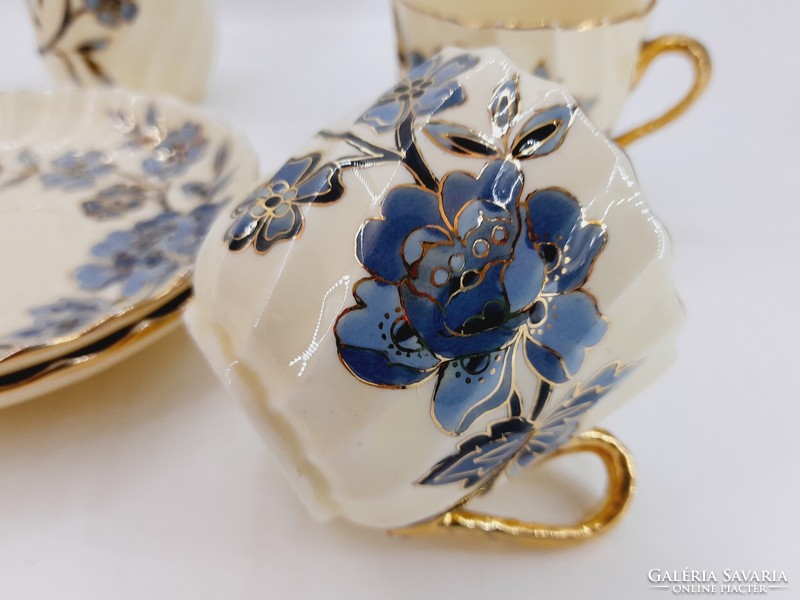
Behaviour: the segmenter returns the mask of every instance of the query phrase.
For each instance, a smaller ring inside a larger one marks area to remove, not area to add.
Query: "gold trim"
[[[98,366],[98,364],[142,341],[177,324],[182,314],[192,297],[191,290],[187,290],[184,298],[175,297],[176,304],[166,309],[162,308],[155,311],[138,323],[129,326],[129,330],[120,335],[124,328],[84,347],[88,351],[81,353],[80,349],[75,351],[68,356],[61,356],[43,363],[0,376],[0,381],[12,379],[12,383],[4,384],[0,383],[0,406],[4,405],[3,396],[14,392],[26,386],[41,383],[65,374]],[[31,371],[30,375],[25,375],[25,371]],[[19,374],[20,378],[14,378],[15,374]]]
[[[643,8],[639,10],[633,10],[616,17],[606,17],[582,20],[576,24],[562,24],[555,20],[533,22],[511,21],[482,21],[474,19],[464,19],[454,15],[449,15],[431,9],[413,5],[409,0],[392,0],[395,7],[400,6],[410,12],[427,17],[438,19],[469,29],[478,30],[495,29],[522,30],[526,31],[548,29],[562,31],[581,31],[604,27],[634,20],[647,18],[656,4],[656,0],[652,0]]]
[[[472,496],[468,496],[452,509],[427,521],[388,531],[390,534],[416,536],[444,533],[450,531],[476,532],[482,535],[490,534],[496,538],[536,545],[560,545],[588,540],[607,530],[617,522],[630,504],[635,488],[635,468],[631,455],[619,440],[605,430],[593,429],[577,436],[567,444],[550,455],[548,459],[563,455],[582,452],[591,452],[600,458],[606,468],[609,482],[604,503],[597,511],[577,523],[569,525],[553,525],[527,522],[516,519],[472,512],[464,508]]]
[[[662,54],[672,52],[684,55],[691,61],[694,71],[694,81],[689,91],[678,103],[661,115],[616,137],[614,141],[619,145],[623,147],[663,127],[684,114],[693,103],[698,99],[709,83],[712,71],[711,61],[707,49],[698,41],[690,37],[679,35],[664,35],[642,44],[631,87],[636,87],[654,59]]]
[[[21,347],[0,359],[0,376],[4,376],[61,356],[99,341],[116,331],[138,321],[159,307],[172,301],[182,294],[191,289],[192,272],[188,272],[178,278],[170,288],[137,304],[129,305],[116,312],[109,314],[101,321],[93,323],[81,330],[50,340],[44,344]]]

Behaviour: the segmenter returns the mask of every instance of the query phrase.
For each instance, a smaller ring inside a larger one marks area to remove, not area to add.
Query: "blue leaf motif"
[[[530,435],[533,425],[530,421],[520,417],[513,417],[491,425],[486,433],[475,435],[458,444],[456,452],[439,462],[423,477],[416,482],[421,485],[443,485],[460,482],[463,488],[471,487],[492,478],[503,469],[524,446]]]
[[[511,152],[514,157],[521,160],[544,156],[553,152],[561,145],[571,124],[574,113],[574,108],[564,105],[557,105],[537,113],[524,124],[511,145]]]
[[[473,157],[490,157],[499,156],[500,152],[493,144],[468,129],[458,125],[444,122],[431,122],[422,129],[430,140],[440,148],[454,154]]]
[[[505,81],[498,86],[495,91],[489,108],[492,119],[495,138],[505,136],[509,129],[517,120],[519,109],[519,100],[518,75],[515,76]]]
[[[636,367],[636,363],[624,365],[615,361],[599,371],[587,382],[575,386],[563,402],[550,409],[546,408],[535,422],[535,432],[516,459],[516,465],[525,466],[561,447],[572,438],[577,429],[580,418],[596,405],[598,401],[610,391]]]

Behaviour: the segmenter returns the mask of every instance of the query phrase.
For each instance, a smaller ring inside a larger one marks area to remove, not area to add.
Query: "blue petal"
[[[554,242],[566,240],[581,223],[582,219],[581,207],[577,200],[563,191],[556,189],[548,189],[535,192],[527,198],[527,209],[534,241],[541,242]]]
[[[604,228],[597,224],[589,223],[573,231],[572,235],[568,238],[566,250],[562,250],[562,260],[557,272],[548,275],[548,280],[544,288],[545,293],[564,293],[576,290],[586,282],[595,260],[605,245],[606,235]]]
[[[292,239],[296,237],[302,229],[304,223],[302,215],[299,209],[296,205],[292,204],[286,207],[284,212],[280,215],[264,219],[255,244],[256,251],[262,253],[268,251],[272,246],[280,241]]]
[[[297,232],[301,226],[302,222],[302,217],[296,207],[292,205],[288,205],[283,208],[282,214],[278,215],[276,210],[274,217],[265,219],[265,225],[261,234],[264,238],[270,240],[285,237],[289,235],[293,232]]]
[[[120,10],[122,16],[124,20],[129,22],[134,20],[138,13],[138,8],[136,4],[130,2],[126,4],[123,4]]]
[[[431,77],[432,81],[437,84],[447,81],[461,74],[477,65],[479,61],[478,57],[467,54],[461,54],[451,59],[433,70]]]
[[[585,283],[595,259],[603,248],[606,241],[606,232],[600,224],[584,222],[580,205],[577,199],[557,189],[548,189],[533,193],[527,200],[529,226],[534,241],[540,244],[549,244],[558,251],[558,255],[548,266],[548,276],[544,288],[545,293],[561,293],[575,290]]]
[[[205,204],[195,208],[191,211],[190,216],[195,223],[197,233],[204,236],[207,232],[210,226],[223,206],[220,204]]]
[[[415,265],[416,269],[421,271],[426,265],[422,264],[414,265],[424,256],[427,262],[447,264],[455,249],[451,235],[444,228],[435,226],[425,226],[413,230],[402,243],[401,254],[405,264],[409,266]]]
[[[331,163],[326,163],[316,172],[301,183],[297,189],[297,196],[294,201],[296,202],[313,201],[317,203],[321,203],[338,199],[341,195],[334,192],[335,184],[334,180],[339,172],[338,167]]]
[[[450,223],[454,223],[457,215],[461,208],[470,201],[476,199],[487,200],[504,207],[509,207],[518,197],[523,181],[522,175],[517,166],[510,162],[502,161],[494,161],[487,165],[477,179],[466,173],[460,172],[452,172],[446,178],[442,186],[443,209]]]
[[[530,340],[526,338],[525,345],[525,355],[529,366],[545,379],[551,382],[558,384],[566,382],[569,376],[560,357],[549,350],[542,347],[534,343]]]
[[[502,275],[503,282],[508,300],[510,312],[515,313],[528,310],[541,292],[544,281],[544,264],[528,233],[524,226],[519,233],[513,249],[513,259],[505,268]],[[525,213],[523,209],[522,217],[524,223]]]
[[[160,176],[162,172],[166,170],[166,164],[161,160],[153,158],[148,158],[143,161],[142,166],[143,169],[146,174],[154,176]]]
[[[128,297],[134,296],[146,287],[156,286],[162,283],[178,268],[178,264],[174,261],[168,260],[151,268],[136,270],[128,278],[122,288],[122,292],[123,296]]]
[[[417,293],[406,280],[399,285],[402,303],[410,324],[418,333],[426,345],[433,353],[445,359],[488,353],[500,349],[512,339],[520,325],[516,320],[511,320],[500,326],[476,333],[460,335],[447,330],[441,306],[428,296]]]
[[[356,377],[367,383],[380,386],[403,387],[417,383],[429,377],[440,363],[424,346],[414,330],[410,327],[402,311],[397,286],[373,279],[361,280],[355,287],[354,295],[359,305],[344,312],[338,319],[335,326],[335,333],[340,356],[347,367]]]
[[[255,233],[261,222],[261,220],[253,218],[248,212],[239,216],[235,222],[230,227],[228,231],[228,236],[230,237],[231,245],[238,249],[240,246],[239,242],[243,240],[249,240]]]
[[[461,333],[478,332],[501,326],[508,320],[508,305],[501,282],[501,275],[504,263],[495,263],[485,268],[479,275],[481,279],[472,287],[455,293],[443,308],[445,324],[449,331]]]
[[[592,297],[580,290],[547,299],[547,315],[542,323],[535,325],[529,339],[526,343],[526,354],[530,365],[544,377],[559,384],[575,374],[582,364],[586,348],[596,345],[603,337],[607,329],[607,324],[600,314]]]
[[[508,348],[495,352],[452,360],[441,365],[433,400],[433,418],[447,432],[457,434],[464,432],[479,418],[487,412],[507,402],[511,395],[513,379],[512,374],[513,352]]]
[[[113,267],[101,265],[90,264],[79,267],[75,272],[75,276],[81,288],[85,290],[94,291],[102,289],[119,280],[121,276]]]
[[[392,129],[398,125],[403,118],[407,115],[409,108],[409,103],[392,99],[391,101],[380,103],[367,110],[358,120],[370,126],[377,132],[384,132]]]
[[[398,282],[408,273],[403,258],[403,244],[410,233],[419,228],[442,223],[439,211],[438,196],[417,186],[401,186],[392,190],[385,199],[382,205],[382,219],[370,219],[365,222],[357,237],[356,252],[359,262],[373,275],[391,282]]]
[[[288,160],[271,179],[271,183],[284,182],[291,186],[293,186],[316,165],[319,159],[318,155],[311,155]]]
[[[447,108],[461,104],[465,98],[464,92],[459,84],[455,82],[450,82],[440,87],[434,86],[430,88],[421,96],[413,101],[413,112],[417,115],[422,115],[433,114]]]
[[[453,224],[459,238],[468,243],[472,237],[482,237],[491,242],[491,232],[494,225],[500,225],[504,227],[508,235],[514,236],[518,226],[516,222],[516,214],[508,211],[505,207],[483,200],[471,200],[464,204],[456,216]],[[491,244],[494,248],[490,255],[486,257],[486,262],[492,261],[499,251],[504,254],[508,254],[508,249],[502,249],[503,244]]]
[[[407,75],[404,80],[404,82],[425,78],[439,66],[441,62],[441,57],[435,56],[429,60],[425,60],[413,68]]]

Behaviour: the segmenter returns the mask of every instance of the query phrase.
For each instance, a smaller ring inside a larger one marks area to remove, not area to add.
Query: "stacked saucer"
[[[214,217],[233,199],[242,197],[258,175],[257,158],[245,140],[204,111],[172,99],[137,95],[121,90],[64,90],[51,93],[8,93],[0,95],[0,288],[0,407],[27,399],[90,375],[145,347],[176,326],[191,292],[191,275],[196,251]]]

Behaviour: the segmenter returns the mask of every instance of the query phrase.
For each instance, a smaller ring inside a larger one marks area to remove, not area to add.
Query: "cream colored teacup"
[[[695,70],[694,83],[685,97],[662,115],[616,138],[622,146],[661,127],[681,115],[697,98],[707,84],[710,74],[710,63],[707,52],[699,42],[684,36],[668,35],[645,41],[649,15],[656,0],[393,0],[401,68],[412,68],[445,47],[454,46],[465,48],[498,47],[519,66],[539,76],[561,83],[573,93],[594,123],[606,132],[610,131],[618,119],[626,97],[655,57],[665,52],[678,52],[690,58]]]
[[[56,83],[81,86],[103,86],[116,85],[146,92],[168,92],[190,100],[199,100],[205,95],[213,48],[213,20],[209,0],[29,0],[29,7],[37,38],[38,50]]]
[[[612,435],[592,428],[604,414],[633,394],[670,364],[682,311],[671,282],[669,240],[641,195],[628,157],[599,131],[560,85],[525,74],[495,49],[468,51],[448,49],[416,69],[349,121],[326,129],[214,223],[197,257],[194,302],[186,315],[192,333],[225,386],[249,407],[304,502],[320,518],[340,517],[365,526],[407,531],[465,528],[536,540],[564,541],[589,538],[617,520],[629,500],[634,474],[629,456]],[[464,504],[514,473],[559,454],[582,451],[600,456],[609,471],[609,484],[603,509],[572,526],[546,526],[469,512]]]

